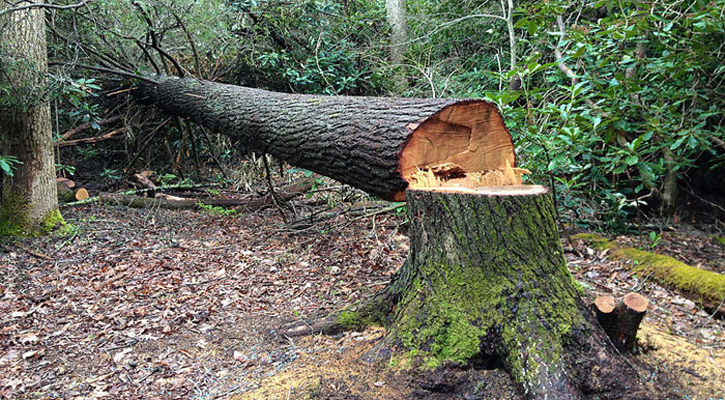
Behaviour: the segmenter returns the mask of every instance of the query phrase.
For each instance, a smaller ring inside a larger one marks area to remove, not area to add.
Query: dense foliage
[[[388,95],[486,98],[500,105],[517,142],[520,165],[534,171],[533,181],[555,184],[560,207],[571,216],[618,220],[641,208],[671,212],[683,177],[693,170],[722,169],[725,164],[725,108],[723,48],[725,41],[725,0],[680,2],[598,1],[575,4],[559,0],[511,2],[512,18],[508,18],[509,3],[474,0],[458,1],[408,0],[408,32],[405,74],[409,84],[403,93],[395,93],[398,70],[388,62],[388,29],[383,2],[366,0],[296,0],[289,2],[247,0],[143,1],[98,0],[72,12],[51,12],[49,34],[57,93],[62,104],[61,125],[70,126],[99,119],[112,106],[94,97],[97,87],[90,79],[101,72],[78,67],[81,63],[134,74],[187,74],[275,90],[336,95]],[[176,148],[193,145],[193,140],[184,140],[183,126],[169,124],[166,141]]]

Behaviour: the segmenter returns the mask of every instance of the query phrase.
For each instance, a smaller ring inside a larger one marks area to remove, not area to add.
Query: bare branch
[[[0,16],[5,14],[23,10],[28,9],[42,8],[46,9],[65,10],[76,9],[85,6],[89,3],[96,0],[84,0],[79,3],[67,5],[61,5],[42,3],[34,3],[16,7],[5,9],[0,12]]]
[[[153,79],[144,76],[138,75],[128,71],[116,70],[108,68],[93,66],[82,64],[73,63],[57,62],[49,62],[48,64],[49,66],[62,65],[80,68],[98,71],[116,75],[123,76],[148,82],[157,85],[159,82]]]

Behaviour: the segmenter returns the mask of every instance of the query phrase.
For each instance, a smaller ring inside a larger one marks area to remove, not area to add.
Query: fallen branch
[[[179,189],[183,190],[207,187],[215,187],[220,185],[217,183],[204,183],[202,184],[176,184],[160,186],[155,189],[145,188],[147,189],[141,189],[131,190],[119,193],[119,195],[133,195],[150,192],[156,190]],[[84,200],[65,204],[60,207],[78,206],[85,205],[97,202],[100,200],[99,196],[95,196]]]
[[[93,122],[88,122],[79,125],[67,131],[67,132],[60,136],[60,143],[66,141],[76,134],[88,129],[93,126]],[[96,122],[96,124],[100,126],[103,125],[107,125],[118,121],[124,118],[121,116],[116,116],[108,118]]]
[[[703,308],[710,310],[718,309],[718,304],[725,295],[725,275],[690,266],[671,257],[628,247],[621,247],[615,242],[593,234],[579,234],[572,237],[581,240],[591,247],[599,251],[609,250],[608,254],[610,258],[627,262],[630,269],[638,273],[650,272],[653,279],[682,292],[687,297],[702,304]]]
[[[99,196],[101,204],[108,204],[121,205],[133,208],[160,208],[177,210],[184,209],[199,209],[203,206],[222,207],[232,207],[248,204],[248,199],[207,199],[183,198],[172,196],[166,197],[162,196],[151,198],[129,195],[106,193],[101,193]]]
[[[60,147],[74,146],[81,144],[87,144],[100,142],[111,138],[119,133],[125,131],[125,126],[120,128],[112,131],[104,135],[95,137],[78,139],[74,140],[58,142],[56,145]]]

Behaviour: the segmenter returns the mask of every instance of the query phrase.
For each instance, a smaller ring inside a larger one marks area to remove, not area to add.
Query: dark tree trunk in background
[[[135,94],[143,99],[154,102],[163,110],[172,115],[184,117],[238,140],[252,150],[271,154],[295,166],[308,169],[351,185],[387,200],[403,201],[408,183],[404,178],[418,168],[444,163],[454,163],[466,171],[494,170],[514,165],[515,159],[511,138],[495,105],[479,100],[419,99],[301,95],[280,93],[190,79],[165,79],[157,85],[143,84]]]
[[[0,88],[7,93],[0,101],[0,155],[14,156],[21,162],[12,176],[4,175],[1,195],[0,216],[0,235],[29,235],[42,233],[61,223],[62,219],[58,210],[50,110],[49,105],[44,99],[46,92],[45,75],[47,71],[47,57],[44,12],[43,8],[19,10],[0,16]],[[32,3],[23,1],[10,5],[0,2],[0,10]]]

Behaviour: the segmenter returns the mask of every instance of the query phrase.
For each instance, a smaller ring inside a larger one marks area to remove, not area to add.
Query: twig
[[[716,208],[725,213],[725,208],[719,205],[708,200],[703,198],[695,193],[693,190],[689,189],[684,189],[686,190],[695,197],[699,200],[711,206]]]
[[[10,8],[0,11],[0,16],[5,14],[23,10],[28,9],[39,8],[61,10],[67,10],[79,8],[84,6],[95,0],[84,0],[79,3],[67,5],[61,5],[41,3],[33,3],[26,5]]]
[[[94,124],[92,122],[88,122],[79,125],[74,128],[67,131],[62,135],[61,134],[60,139],[64,141],[70,139],[74,135],[84,130],[91,128]],[[122,119],[122,116],[116,116],[108,118],[96,122],[97,125],[105,125],[113,123],[118,121]],[[128,91],[133,89],[124,89],[124,91]]]
[[[135,74],[131,72],[111,69],[107,68],[82,64],[63,62],[49,62],[48,65],[51,66],[55,66],[60,65],[92,70],[123,76],[144,81],[157,85],[159,84],[159,81],[146,77]]]
[[[172,13],[174,17],[179,24],[186,35],[191,47],[194,56],[196,73],[199,78],[202,78],[203,76],[201,71],[199,58],[195,44],[192,37],[190,33],[181,19],[176,13]]]

